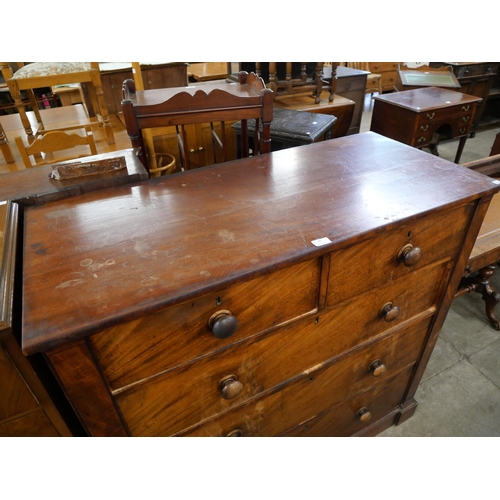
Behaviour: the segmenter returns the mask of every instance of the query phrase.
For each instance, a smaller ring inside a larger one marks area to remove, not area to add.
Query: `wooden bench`
[[[485,303],[486,315],[490,323],[496,330],[500,330],[500,320],[495,314],[494,308],[500,301],[500,295],[491,284],[491,279],[497,269],[500,258],[500,195],[495,195],[490,204],[469,259],[464,276],[455,297],[475,291],[481,294]],[[500,177],[500,154],[489,157],[462,165],[492,177]]]

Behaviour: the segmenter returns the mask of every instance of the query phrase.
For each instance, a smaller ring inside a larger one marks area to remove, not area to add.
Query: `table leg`
[[[467,140],[467,136],[463,136],[461,137],[460,138],[459,143],[455,159],[455,163],[457,163],[458,164],[464,148],[466,140]]]

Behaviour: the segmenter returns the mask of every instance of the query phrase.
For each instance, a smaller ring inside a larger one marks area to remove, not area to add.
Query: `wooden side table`
[[[440,133],[445,133],[454,138],[460,138],[455,160],[455,164],[459,162],[467,137],[474,122],[477,110],[482,100],[478,97],[436,87],[428,87],[375,97],[370,130],[408,145],[419,148],[428,147],[437,155],[437,144]]]

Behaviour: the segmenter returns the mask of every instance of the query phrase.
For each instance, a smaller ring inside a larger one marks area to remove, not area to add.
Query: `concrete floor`
[[[500,333],[491,327],[484,312],[484,302],[479,294],[473,293],[457,298],[453,303],[415,397],[418,403],[415,415],[400,426],[394,426],[381,433],[379,437],[492,437],[500,436]],[[475,137],[467,140],[460,162],[465,162],[489,156],[493,140],[499,129],[495,129],[476,133]],[[439,144],[440,157],[453,161],[458,143],[457,139]],[[367,96],[360,132],[369,131],[373,101]],[[500,273],[493,277],[492,281],[496,289],[500,291]]]

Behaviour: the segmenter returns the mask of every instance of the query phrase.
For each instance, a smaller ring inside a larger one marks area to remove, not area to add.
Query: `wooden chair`
[[[95,117],[99,115],[105,132],[108,144],[115,144],[113,130],[109,118],[107,107],[104,99],[98,63],[76,62],[35,62],[21,67],[14,74],[7,63],[0,63],[2,74],[9,88],[11,95],[14,100],[29,141],[34,141],[36,133],[45,131],[35,98],[33,93],[33,89],[72,83],[80,83],[87,92],[86,104],[89,117]],[[26,104],[22,99],[21,93],[23,90],[28,94],[31,106],[36,115],[39,126],[38,130],[35,134],[26,115]],[[98,113],[94,112],[97,108]]]
[[[249,156],[248,129],[247,120],[253,118],[258,121],[257,126],[262,121],[264,130],[255,138],[253,155],[270,152],[270,126],[273,115],[273,92],[265,87],[263,80],[253,73],[239,72],[239,83],[208,83],[198,86],[194,86],[136,91],[134,80],[126,80],[123,84],[123,96],[122,107],[126,128],[133,147],[140,148],[139,157],[148,171],[152,168],[151,157],[155,155],[153,144],[147,140],[145,132],[152,128],[176,126],[181,170],[189,170],[190,166],[189,154],[190,150],[185,129],[185,125],[210,123],[213,153],[213,163],[228,160],[227,153],[225,121],[242,121],[241,148],[241,157]],[[214,123],[221,123],[221,136],[217,135]]]
[[[97,154],[96,146],[90,124],[83,126],[68,127],[63,130],[48,131],[40,135],[30,144],[26,146],[21,137],[16,137],[15,141],[20,153],[21,157],[26,168],[38,166]],[[62,158],[60,157],[56,158],[52,155],[58,152],[76,148],[79,146],[87,146],[90,151],[85,154],[75,154]],[[82,129],[85,131],[84,135],[67,132],[76,129]],[[41,161],[31,161],[30,157],[40,157],[43,153],[44,157]]]
[[[347,62],[345,66],[355,69],[366,71],[370,73],[367,77],[367,80],[365,94],[372,94],[372,98],[374,92],[378,92],[382,96],[382,75],[380,74],[372,73],[369,68],[369,62]]]

